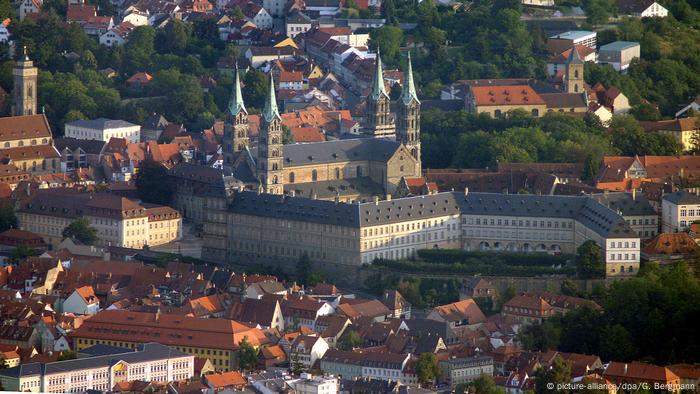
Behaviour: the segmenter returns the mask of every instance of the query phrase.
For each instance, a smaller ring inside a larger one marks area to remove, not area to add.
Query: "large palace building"
[[[347,203],[246,191],[233,194],[222,219],[221,233],[216,234],[225,250],[218,261],[292,265],[305,253],[317,264],[333,263],[355,267],[378,258],[398,259],[413,257],[418,249],[441,248],[490,251],[544,252],[573,254],[578,246],[590,239],[597,243],[604,249],[607,277],[630,276],[638,272],[640,257],[640,239],[619,214],[589,196],[516,195],[485,193],[470,193],[466,190],[403,198]],[[215,235],[205,234],[205,242]]]

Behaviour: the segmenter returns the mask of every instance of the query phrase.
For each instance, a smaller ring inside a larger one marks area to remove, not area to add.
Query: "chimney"
[[[386,201],[391,201],[391,194],[386,194]]]
[[[465,199],[468,197],[469,189],[470,188],[466,187],[464,189],[464,195]]]
[[[375,206],[376,205],[380,204],[379,203],[379,197],[375,195],[373,198]]]
[[[624,375],[627,375],[628,369],[628,365],[626,362],[624,365]]]
[[[290,193],[290,197],[295,197],[295,190],[293,189],[288,193]]]
[[[636,188],[632,188],[632,197],[633,201],[636,201]]]
[[[317,194],[315,190],[312,195],[312,199],[315,200],[317,199]]]

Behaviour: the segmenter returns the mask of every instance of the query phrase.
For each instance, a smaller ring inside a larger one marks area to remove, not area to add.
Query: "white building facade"
[[[65,126],[65,136],[85,140],[97,140],[107,142],[112,138],[124,138],[130,143],[136,143],[140,142],[140,138],[141,126],[121,120],[113,120],[102,118],[91,120],[79,120],[67,123]]]

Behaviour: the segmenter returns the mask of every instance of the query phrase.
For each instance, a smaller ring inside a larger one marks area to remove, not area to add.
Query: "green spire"
[[[376,59],[376,68],[374,82],[372,88],[371,98],[375,101],[379,100],[382,95],[387,97],[389,97],[386,91],[383,76],[383,72],[381,59],[379,50],[378,48]]]
[[[405,83],[402,92],[401,99],[404,105],[409,105],[413,99],[419,104],[420,104],[416,91],[413,78],[410,52],[408,52],[408,63],[407,70],[405,76]]]
[[[230,114],[234,116],[242,111],[247,115],[247,111],[244,104],[243,97],[241,92],[241,88],[239,72],[238,66],[236,64],[234,84],[233,88],[232,95],[229,102],[228,109]]]
[[[269,91],[263,112],[264,118],[266,122],[271,122],[274,117],[280,118],[276,100],[274,81],[272,74],[270,72]]]

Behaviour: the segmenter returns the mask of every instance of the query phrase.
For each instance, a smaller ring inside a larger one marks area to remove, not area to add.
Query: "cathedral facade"
[[[401,178],[421,177],[420,146],[420,104],[413,80],[410,56],[402,94],[398,101],[395,122],[390,113],[390,99],[385,87],[381,59],[378,53],[373,87],[367,98],[367,121],[360,138],[344,139],[315,143],[283,145],[282,140],[282,121],[277,107],[272,78],[266,102],[261,115],[261,123],[257,149],[253,154],[249,137],[248,114],[241,93],[239,71],[235,73],[234,85],[225,120],[223,149],[224,161],[224,173],[242,181],[249,188],[272,194],[297,195],[313,198],[343,201],[368,201],[375,197],[385,198],[395,193]]]

